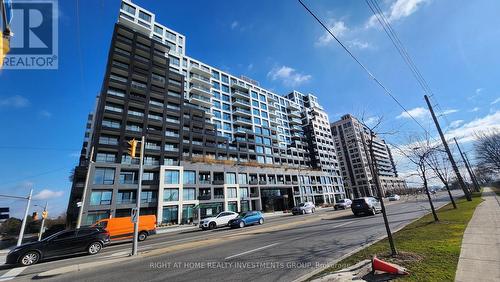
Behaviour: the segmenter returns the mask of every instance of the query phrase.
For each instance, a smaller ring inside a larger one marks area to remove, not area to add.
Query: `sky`
[[[397,132],[383,137],[391,143],[403,146],[424,132],[396,103],[392,101],[304,9],[298,2],[293,0],[260,1],[157,1],[137,0],[132,1],[155,13],[157,21],[185,35],[187,55],[237,75],[245,75],[259,81],[260,85],[278,94],[288,94],[292,89],[317,95],[332,121],[347,113],[365,117],[367,124],[382,116],[381,132]],[[87,116],[93,108],[102,83],[113,26],[117,19],[120,0],[86,0],[78,1],[59,1],[58,28],[59,66],[58,70],[0,70],[0,194],[27,196],[30,187],[34,187],[34,204],[42,205],[48,200],[50,216],[56,216],[66,211],[71,184],[69,180],[70,171],[77,163]],[[444,0],[378,0],[381,8],[434,93],[433,99],[447,137],[457,137],[471,155],[474,132],[500,127],[500,81],[498,77],[500,34],[499,1],[491,0],[464,1]],[[352,52],[393,94],[434,138],[436,133],[423,99],[423,92],[364,1],[338,0],[304,1],[309,7]],[[0,206],[10,206],[12,215],[21,216],[25,201],[0,199]],[[398,158],[399,170],[403,176],[410,174],[413,168]]]

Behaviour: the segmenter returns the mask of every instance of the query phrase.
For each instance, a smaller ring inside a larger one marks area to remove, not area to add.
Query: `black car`
[[[24,244],[11,250],[7,256],[6,261],[7,264],[20,264],[26,266],[34,264],[43,259],[69,255],[79,253],[97,254],[100,250],[110,242],[109,233],[103,229],[94,227],[87,228],[81,228],[77,230],[65,230],[54,234],[40,241],[32,242]]]
[[[380,201],[376,198],[372,197],[363,197],[365,198],[360,198],[354,199],[351,205],[351,209],[354,215],[357,216],[361,214],[369,214],[374,215],[382,210],[381,207]]]

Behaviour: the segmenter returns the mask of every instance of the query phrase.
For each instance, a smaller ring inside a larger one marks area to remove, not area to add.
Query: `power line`
[[[390,96],[393,101],[413,120],[426,132],[428,132],[420,122],[416,118],[412,116],[409,112],[401,103],[389,90],[389,89],[382,84],[379,79],[374,76],[348,48],[339,40],[321,20],[301,1],[303,0],[298,0],[299,2],[316,20],[337,42],[350,56],[370,77],[375,83],[381,87],[388,96]]]
[[[429,85],[421,73],[396,32],[380,7],[377,0],[364,0],[384,30],[387,35],[402,58],[425,93],[431,98],[435,100],[433,92]],[[435,103],[441,112],[447,124],[447,130],[451,124],[444,113],[444,110],[440,107],[438,103]]]

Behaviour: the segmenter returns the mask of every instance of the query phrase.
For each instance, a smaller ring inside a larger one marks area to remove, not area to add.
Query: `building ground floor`
[[[143,176],[140,214],[156,214],[158,225],[190,224],[206,217],[213,216],[224,210],[239,212],[254,210],[272,212],[289,210],[299,203],[309,201],[317,205],[332,204],[346,196],[340,176],[332,175],[322,171],[285,168],[254,167],[186,162],[178,166],[145,167]],[[83,225],[91,224],[102,218],[130,216],[131,211],[136,205],[138,182],[138,168],[132,165],[100,163],[93,163],[90,167],[89,183],[84,208]]]
[[[346,187],[346,196],[352,199],[362,197],[377,197],[378,193],[376,188],[374,184],[370,181],[363,180],[365,181],[359,181],[360,185],[355,185],[351,187],[348,184]],[[380,181],[382,192],[384,197],[390,194],[398,194],[403,193],[407,189],[407,185],[405,180],[399,178],[393,177],[389,177],[381,176]]]

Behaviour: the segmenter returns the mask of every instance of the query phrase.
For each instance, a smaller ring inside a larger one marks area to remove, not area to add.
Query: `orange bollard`
[[[392,274],[404,275],[408,275],[409,274],[406,270],[406,269],[398,265],[393,264],[380,260],[375,255],[372,261],[372,269],[375,273],[375,271],[380,271]]]

